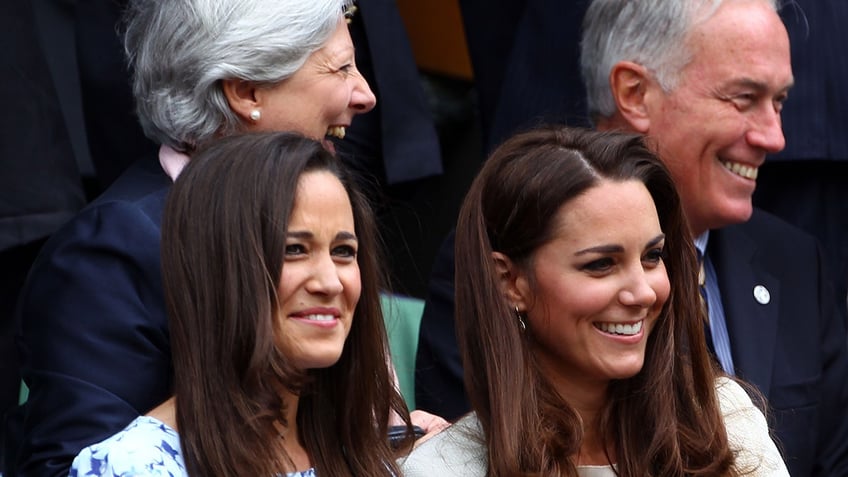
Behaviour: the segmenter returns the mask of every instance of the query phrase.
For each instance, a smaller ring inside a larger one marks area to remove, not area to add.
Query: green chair
[[[397,295],[381,294],[381,302],[384,320],[388,336],[391,356],[398,378],[400,390],[410,410],[415,410],[415,396],[414,387],[415,365],[418,342],[418,334],[424,306],[424,301],[420,299],[406,296]]]
[[[29,392],[28,386],[25,384],[23,380],[22,380],[20,385],[19,394],[19,405],[23,404],[27,401]]]

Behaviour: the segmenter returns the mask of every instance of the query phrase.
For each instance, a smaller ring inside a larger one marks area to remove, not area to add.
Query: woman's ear
[[[526,311],[528,307],[529,297],[529,283],[524,271],[519,268],[511,259],[502,253],[498,252],[492,252],[492,259],[494,263],[494,267],[501,290],[505,297],[512,305],[518,307],[521,311]]]
[[[261,113],[257,96],[257,86],[250,82],[238,79],[227,79],[222,81],[222,89],[225,96],[231,109],[247,124],[258,121],[257,110]]]

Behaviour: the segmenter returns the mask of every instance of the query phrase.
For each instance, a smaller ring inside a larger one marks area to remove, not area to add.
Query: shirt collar
[[[189,156],[183,153],[177,151],[166,145],[161,145],[159,151],[159,158],[160,164],[168,176],[174,181],[175,181],[189,160]]]
[[[707,247],[709,236],[709,229],[699,236],[694,240],[694,244],[701,256],[704,256]]]

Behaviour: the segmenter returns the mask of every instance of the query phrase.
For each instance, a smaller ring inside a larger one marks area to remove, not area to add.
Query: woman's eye
[[[285,247],[285,255],[290,256],[306,254],[306,247],[301,244],[287,244]]]
[[[645,255],[644,260],[650,263],[656,264],[663,260],[664,256],[664,252],[662,248],[656,248],[648,251]]]
[[[584,270],[592,272],[600,272],[605,271],[611,268],[614,264],[614,259],[607,257],[595,260],[594,260],[580,267]]]
[[[357,253],[356,247],[349,245],[336,246],[332,251],[332,255],[337,257],[348,258],[355,258]]]

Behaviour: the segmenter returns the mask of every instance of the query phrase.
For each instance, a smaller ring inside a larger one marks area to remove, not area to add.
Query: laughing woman
[[[457,332],[465,371],[465,382],[474,412],[416,449],[401,465],[406,476],[509,477],[522,475],[598,477],[788,475],[769,433],[764,417],[737,382],[716,375],[706,348],[697,282],[696,257],[677,194],[668,173],[639,137],[564,128],[543,128],[515,136],[495,150],[472,185],[462,207],[456,231]]]

